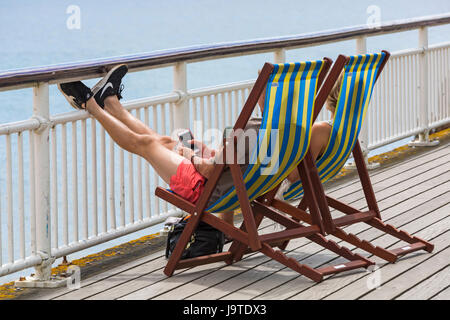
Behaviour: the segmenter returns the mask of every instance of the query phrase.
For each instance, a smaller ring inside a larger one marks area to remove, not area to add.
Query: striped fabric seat
[[[385,57],[385,52],[380,53],[352,56],[346,66],[336,107],[330,138],[324,152],[316,162],[316,164],[321,182],[323,183],[336,176],[345,164],[353,149],[356,142],[364,120],[373,90],[379,68]],[[292,184],[288,190],[284,193],[284,200],[295,200],[301,198],[303,194],[303,190],[301,181]]]
[[[275,188],[298,165],[305,155],[309,146],[313,112],[319,74],[324,66],[324,61],[316,61],[282,64],[275,64],[266,87],[266,96],[262,121],[256,145],[251,151],[250,162],[243,176],[249,200],[251,201]],[[225,212],[239,209],[239,202],[234,186],[228,192],[209,207],[206,211],[213,212]]]

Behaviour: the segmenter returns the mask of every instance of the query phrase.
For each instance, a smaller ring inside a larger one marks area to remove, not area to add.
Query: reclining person
[[[115,142],[122,148],[146,159],[160,177],[169,185],[170,189],[190,202],[195,203],[199,198],[209,177],[212,173],[217,156],[221,150],[211,149],[201,142],[196,140],[190,141],[200,149],[199,155],[195,154],[193,150],[180,145],[177,141],[168,136],[158,134],[126,110],[119,101],[123,87],[120,82],[128,70],[127,65],[119,65],[110,70],[106,76],[91,89],[79,81],[57,85],[59,89],[74,108],[87,110],[104,128]],[[318,124],[313,126],[310,147],[313,153],[317,155],[325,148],[331,129],[328,125]],[[224,170],[211,197],[208,207],[222,196],[232,187],[233,183],[230,170]],[[250,119],[244,131],[255,130],[255,134],[249,136],[256,136],[261,125],[261,118],[254,117]],[[242,154],[238,154],[238,158],[247,160],[252,148],[255,144],[249,143]],[[233,224],[233,212],[220,214],[221,218],[229,223]],[[259,106],[263,112],[265,95],[263,92],[258,102]],[[239,161],[243,174],[248,166],[248,161],[243,163]],[[293,172],[287,180],[294,182],[299,179]]]

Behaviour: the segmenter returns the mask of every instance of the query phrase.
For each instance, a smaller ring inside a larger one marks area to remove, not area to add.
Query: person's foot
[[[121,81],[127,72],[128,68],[125,64],[121,64],[114,67],[108,72],[106,76],[102,78],[99,82],[92,87],[92,91],[94,95],[95,99],[97,103],[100,107],[104,108],[104,100],[109,96],[116,95],[120,101],[121,97],[121,93],[123,86],[121,88]]]
[[[58,88],[62,93],[69,103],[76,109],[82,110],[86,108],[82,106],[94,95],[90,88],[85,85],[80,81],[58,84]]]
[[[284,201],[284,193],[289,189],[292,184],[288,179],[284,179],[279,188],[274,198],[281,201]]]

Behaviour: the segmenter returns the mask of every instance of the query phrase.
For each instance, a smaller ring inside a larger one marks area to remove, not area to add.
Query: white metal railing
[[[37,280],[49,280],[49,268],[55,259],[162,222],[169,216],[181,214],[178,210],[152,195],[155,187],[163,184],[148,163],[116,146],[103,129],[84,110],[55,115],[49,115],[49,85],[71,79],[70,71],[77,69],[73,66],[52,70],[53,78],[46,78],[47,70],[0,74],[0,90],[7,90],[32,86],[34,92],[33,117],[24,121],[0,125],[0,150],[4,150],[4,155],[0,154],[0,163],[5,163],[0,170],[0,189],[0,276],[30,267],[36,267]],[[130,101],[123,104],[127,109],[159,133],[171,135],[174,128],[189,127],[207,139],[207,129],[216,129],[220,133],[225,127],[233,124],[253,84],[253,80],[187,91],[185,65],[191,61],[214,59],[237,54],[246,55],[270,51],[274,53],[274,63],[284,63],[286,50],[352,38],[356,40],[356,53],[365,53],[367,36],[419,29],[419,47],[393,54],[376,86],[365,126],[361,135],[361,144],[366,151],[417,134],[426,142],[429,130],[438,126],[450,123],[450,68],[449,43],[428,47],[427,26],[449,23],[450,15],[442,15],[437,18],[432,18],[388,24],[378,30],[360,28],[295,37],[222,46],[223,55],[216,46],[200,49],[185,52],[180,56],[180,52],[156,55],[158,60],[152,55],[128,58],[131,72],[170,65],[174,67],[174,90],[169,94]],[[89,64],[78,68],[86,72],[82,79],[98,76]],[[322,111],[318,120],[328,119],[327,111]],[[107,66],[122,61],[104,61]],[[1,227],[6,220],[7,228]]]

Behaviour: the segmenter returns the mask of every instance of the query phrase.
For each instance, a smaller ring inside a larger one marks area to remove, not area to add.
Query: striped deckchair
[[[332,61],[327,59],[316,61],[286,64],[265,64],[235,124],[231,138],[224,139],[224,150],[220,156],[223,163],[216,163],[212,175],[207,182],[203,193],[195,205],[169,191],[162,188],[156,188],[156,195],[192,215],[171,255],[164,271],[169,277],[177,269],[215,262],[224,261],[229,264],[240,259],[247,248],[253,251],[259,251],[316,281],[321,281],[324,275],[362,267],[368,267],[372,262],[341,247],[323,237],[324,229],[317,206],[313,206],[311,217],[313,221],[311,226],[305,226],[276,212],[270,207],[270,203],[265,204],[257,200],[274,190],[292,170],[300,164],[308,149],[317,90],[322,83]],[[308,237],[317,243],[350,260],[349,265],[345,265],[340,268],[327,267],[320,269],[310,268],[288,258],[280,251],[275,250],[271,247],[297,237]],[[227,252],[188,259],[179,258],[200,220],[220,230],[234,240]],[[237,161],[237,146],[240,137],[238,133],[244,129],[263,90],[267,90],[261,125],[250,163],[243,174]],[[225,167],[229,166],[233,179],[234,185],[228,193],[207,208],[208,201]],[[273,220],[282,219],[292,227],[287,233],[279,232],[259,236],[256,229],[265,215]],[[240,228],[234,227],[217,218],[213,213],[231,211],[239,208],[242,210],[243,222]],[[235,160],[229,164],[229,159]]]
[[[361,149],[357,138],[361,129],[368,107],[375,83],[390,55],[386,50],[380,53],[354,56],[349,58],[344,73],[336,108],[329,142],[324,151],[315,164],[311,159],[305,160],[311,162],[307,165],[314,171],[312,177],[326,232],[384,259],[390,262],[395,262],[399,256],[414,251],[425,249],[430,253],[433,249],[433,245],[383,222],[380,213]],[[369,210],[363,212],[326,195],[321,184],[336,176],[345,164],[351,153],[353,153],[358,172]],[[389,250],[376,246],[351,234],[347,234],[341,227],[353,224],[359,222],[364,222],[409,244],[397,249]],[[292,214],[297,218],[307,222],[312,220],[303,211],[308,205],[304,196],[297,209],[279,201],[275,201],[274,206],[279,209]],[[304,190],[301,181],[292,185],[284,194],[284,200],[295,200],[302,198]],[[331,217],[329,206],[348,215],[335,219]]]

